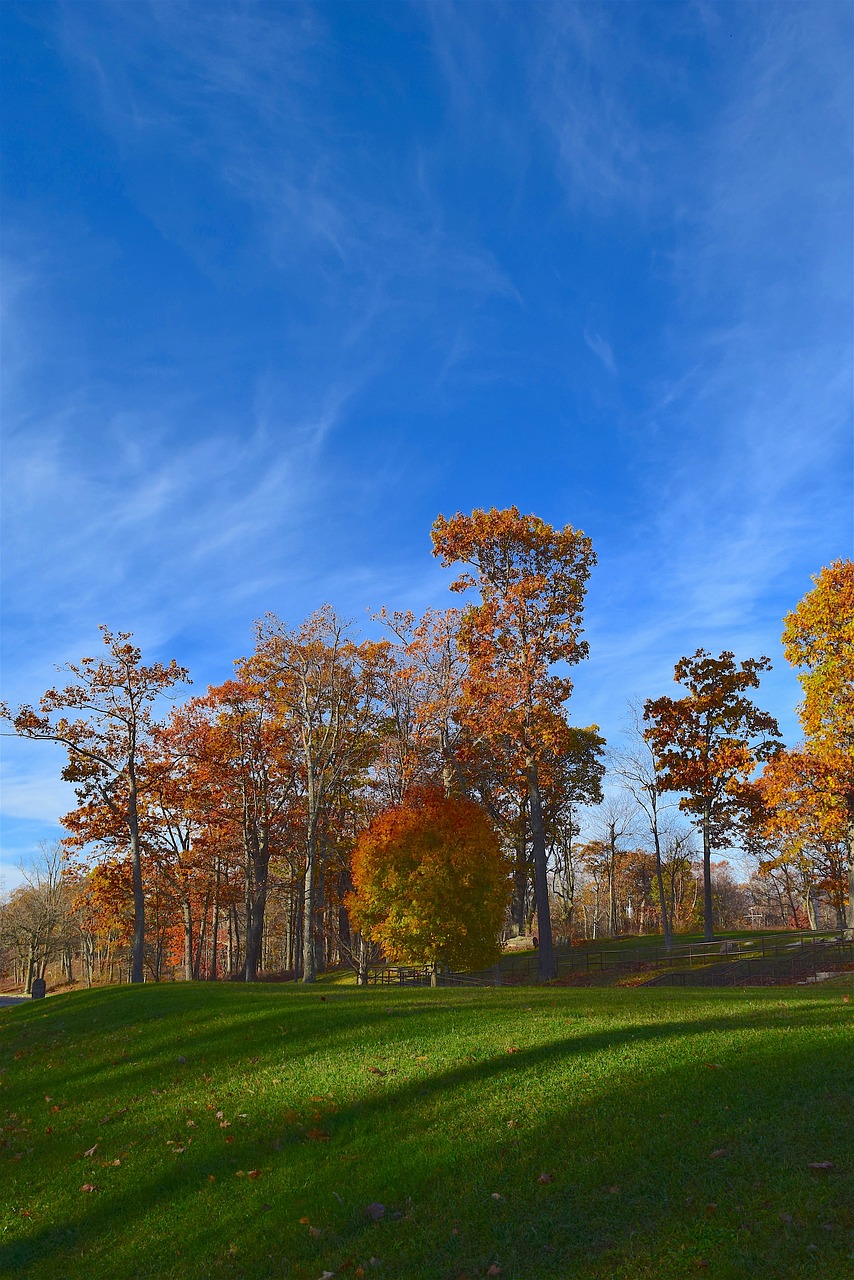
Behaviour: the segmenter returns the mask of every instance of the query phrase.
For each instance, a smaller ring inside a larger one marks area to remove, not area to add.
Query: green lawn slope
[[[38,1280],[167,1278],[371,1276],[417,1280],[655,1277],[841,1277],[854,1274],[854,1039],[851,1004],[842,990],[772,989],[736,991],[517,989],[370,989],[178,984],[79,992],[0,1011],[0,1104],[4,1124],[0,1165],[4,1208],[0,1274]]]

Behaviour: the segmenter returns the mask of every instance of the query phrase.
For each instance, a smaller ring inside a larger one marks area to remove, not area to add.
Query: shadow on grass
[[[734,1244],[730,1224],[719,1234],[702,1206],[734,1196],[757,1201],[756,1171],[783,1166],[782,1194],[791,1198],[803,1183],[802,1217],[819,1210],[842,1220],[836,1181],[817,1182],[805,1169],[809,1159],[829,1157],[845,1165],[844,1128],[826,1098],[850,1093],[850,1063],[841,1044],[816,1055],[816,1041],[803,1034],[772,1045],[761,1038],[775,1015],[767,996],[758,1008],[732,1009],[694,1020],[670,1019],[587,1032],[575,1023],[571,1034],[400,1084],[389,1077],[369,1095],[356,1074],[353,1098],[328,1118],[329,1144],[306,1143],[303,1133],[283,1121],[263,1137],[236,1132],[230,1150],[214,1155],[189,1149],[172,1168],[153,1167],[130,1191],[81,1201],[80,1212],[0,1250],[0,1263],[10,1274],[81,1277],[110,1241],[112,1276],[311,1276],[378,1254],[385,1259],[384,1277],[483,1275],[494,1260],[506,1277],[540,1277],[647,1274],[630,1268],[647,1252],[652,1274],[661,1275],[662,1249],[689,1266],[691,1248],[721,1251],[722,1275],[799,1275],[786,1261],[792,1247],[784,1232],[748,1231],[748,1238]],[[317,1050],[345,1049],[382,1023],[387,1051],[397,1024],[370,999],[350,1008],[337,1037],[325,1010],[312,1011],[303,997],[293,1014],[318,1024],[280,1048],[306,1056]],[[600,1053],[630,1047],[640,1052],[639,1068],[578,1095],[568,1063],[591,1064]],[[412,1000],[408,1017],[433,1025],[441,1015],[482,1017],[487,1030],[496,1012],[475,999],[449,1001],[430,996]],[[680,1043],[712,1033],[729,1037],[715,1050],[724,1070],[680,1058]],[[810,1034],[839,1029],[839,1013],[823,1002],[798,1001]],[[222,1054],[217,1072],[244,1061],[252,1045],[223,1045],[214,1025],[202,1038],[207,1052]],[[150,1266],[136,1252],[145,1227],[172,1219],[162,1244],[150,1242]],[[367,1222],[363,1206],[378,1199],[404,1214],[398,1221]],[[828,1275],[844,1258],[826,1232],[819,1259]],[[140,1079],[145,1067],[109,1077],[109,1091]],[[265,1177],[254,1184],[233,1176],[261,1161]],[[322,1224],[323,1236],[314,1241],[297,1222],[304,1215]],[[558,1001],[567,1010],[592,1003],[588,998]],[[219,1262],[201,1262],[215,1238]],[[828,1123],[814,1113],[823,1094]],[[623,994],[618,1009],[627,1018],[631,1007]],[[727,1156],[711,1160],[713,1148],[726,1149]],[[281,1019],[281,1006],[263,1020]],[[508,1128],[508,1110],[520,1118]],[[148,1069],[163,1071],[162,1057]]]

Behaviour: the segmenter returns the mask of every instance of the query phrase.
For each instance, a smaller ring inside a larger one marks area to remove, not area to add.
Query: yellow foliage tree
[[[823,802],[831,812],[835,809],[843,812],[847,855],[848,902],[846,912],[846,933],[854,938],[854,561],[840,559],[823,568],[813,580],[815,585],[784,620],[783,644],[788,661],[798,669],[804,696],[798,712],[805,735],[804,752],[815,760],[822,779]]]
[[[352,868],[355,890],[345,902],[352,923],[364,936],[379,944],[388,959],[409,964],[431,964],[434,976],[440,965],[472,971],[495,963],[500,953],[499,938],[510,894],[510,865],[487,814],[474,802],[460,797],[446,797],[439,789],[426,788],[410,791],[403,803],[380,814],[361,835],[354,850]]]

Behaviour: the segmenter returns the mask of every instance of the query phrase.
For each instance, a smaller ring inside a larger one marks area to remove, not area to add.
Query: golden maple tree
[[[804,696],[798,710],[805,737],[804,754],[815,762],[810,771],[822,781],[816,790],[819,806],[842,821],[847,852],[847,891],[846,932],[854,938],[854,561],[839,559],[822,569],[813,580],[815,585],[784,620],[783,644],[788,661],[798,669]]]
[[[440,788],[412,789],[401,804],[378,815],[358,838],[352,858],[352,876],[355,890],[345,902],[352,924],[366,937],[378,943],[388,959],[410,964],[430,964],[434,976],[439,965],[471,970],[485,968],[499,959],[499,938],[510,893],[509,863],[487,814],[475,802],[459,796],[445,796]]]

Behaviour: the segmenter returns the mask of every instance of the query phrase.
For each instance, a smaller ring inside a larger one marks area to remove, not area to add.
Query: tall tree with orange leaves
[[[555,664],[573,665],[587,655],[587,643],[580,638],[586,584],[595,558],[590,538],[569,525],[557,530],[535,515],[522,515],[515,506],[506,509],[474,510],[471,515],[439,516],[432,529],[433,550],[445,566],[460,564],[468,566],[450,585],[458,593],[477,587],[482,601],[465,609],[461,623],[460,642],[470,661],[464,691],[466,724],[476,736],[511,748],[523,773],[527,790],[539,942],[538,973],[542,981],[556,977],[548,888],[547,851],[541,784],[542,757],[549,749],[555,714],[561,711],[573,691],[570,678],[554,673]]]
[[[704,903],[704,934],[706,941],[714,941],[711,850],[727,846],[742,822],[750,816],[756,795],[749,782],[758,764],[772,758],[780,749],[778,724],[774,717],[758,708],[746,693],[759,685],[760,673],[772,666],[766,656],[736,664],[733,652],[723,651],[717,659],[701,648],[691,656],[680,659],[674,670],[674,680],[688,690],[682,698],[649,699],[644,703],[645,736],[655,756],[660,790],[682,792],[679,807],[691,814],[703,838]]]
[[[16,733],[26,738],[56,742],[66,748],[69,760],[61,776],[74,785],[82,808],[102,807],[111,814],[125,832],[131,861],[134,911],[132,982],[144,981],[145,925],[145,899],[142,874],[139,806],[140,794],[140,754],[153,729],[152,706],[161,694],[189,678],[187,671],[175,662],[143,664],[141,650],[132,643],[131,633],[112,632],[105,626],[100,626],[107,658],[84,657],[81,662],[61,668],[74,678],[64,688],[48,688],[36,708],[26,704],[13,713],[5,704],[0,704],[0,718],[10,721]]]

